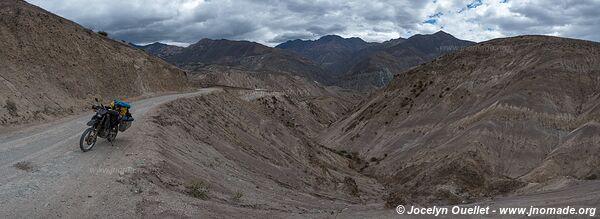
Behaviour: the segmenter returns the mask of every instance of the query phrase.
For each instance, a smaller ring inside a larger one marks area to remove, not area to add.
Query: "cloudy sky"
[[[95,30],[107,31],[112,37],[140,44],[150,43],[158,41],[171,44],[184,45],[197,42],[201,38],[244,40],[254,41],[272,46],[290,39],[315,39],[326,34],[335,34],[345,37],[360,37],[367,41],[375,41],[379,42],[398,37],[407,37],[419,33],[431,33],[442,30],[452,34],[459,38],[478,42],[498,37],[526,34],[544,34],[600,41],[600,0],[402,0],[290,0],[286,1],[278,0],[26,0],[29,2]]]

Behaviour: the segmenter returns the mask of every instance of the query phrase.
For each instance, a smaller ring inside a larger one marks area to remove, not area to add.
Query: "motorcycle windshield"
[[[98,110],[97,114],[101,116],[102,116],[108,112],[107,110],[102,108],[103,109]]]

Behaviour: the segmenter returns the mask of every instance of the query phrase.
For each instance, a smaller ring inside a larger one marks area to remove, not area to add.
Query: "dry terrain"
[[[600,202],[600,159],[600,43],[547,36],[523,36],[491,40],[458,50],[395,75],[387,87],[367,95],[336,87],[325,87],[315,80],[321,71],[313,62],[284,51],[246,42],[203,40],[186,51],[154,45],[160,53],[190,54],[180,66],[193,70],[188,73],[128,45],[108,38],[21,1],[0,1],[0,176],[0,218],[266,218],[388,218],[398,216],[392,208],[399,204],[433,205],[554,206],[597,207]],[[136,120],[130,129],[118,135],[114,144],[101,140],[93,150],[83,153],[78,149],[78,139],[93,112],[85,112],[94,96],[106,100],[116,96],[131,99]],[[386,42],[393,47],[403,45],[401,40]]]
[[[29,127],[15,132],[0,133],[0,174],[4,177],[0,178],[0,218],[87,218],[91,217],[128,218],[137,216],[136,207],[142,200],[138,195],[141,191],[128,183],[127,178],[139,170],[133,168],[146,163],[151,152],[146,148],[148,137],[147,132],[152,128],[150,115],[155,107],[163,103],[191,95],[205,95],[212,92],[219,92],[219,89],[204,89],[194,93],[163,96],[132,102],[132,113],[137,120],[130,129],[119,135],[113,145],[100,138],[91,153],[82,153],[78,146],[79,138],[85,128],[85,124],[93,114],[89,112],[63,118],[46,124]]]
[[[0,128],[52,119],[79,112],[89,107],[95,97],[108,101],[114,97],[124,98],[140,96],[145,94],[184,90],[187,86],[187,78],[183,71],[143,52],[84,28],[79,25],[20,0],[2,0],[0,4],[0,62]]]
[[[447,55],[397,76],[387,88],[369,97],[367,102],[351,115],[335,124],[322,137],[322,144],[335,149],[356,152],[365,160],[374,160],[362,172],[380,179],[391,193],[386,199],[391,206],[400,203],[455,203],[470,202],[512,192],[527,185],[547,182],[551,179],[567,176],[582,180],[596,180],[598,173],[599,134],[598,129],[598,98],[600,94],[600,43],[545,36],[522,36],[488,41]]]

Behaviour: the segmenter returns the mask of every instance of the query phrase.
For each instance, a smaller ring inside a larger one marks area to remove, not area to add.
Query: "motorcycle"
[[[93,105],[92,108],[95,112],[95,114],[87,124],[88,128],[84,131],[80,139],[80,148],[84,153],[92,149],[96,143],[98,137],[103,138],[112,143],[116,137],[119,131],[124,131],[130,127],[133,120],[133,118],[126,120],[122,119],[119,121],[120,112],[114,110],[107,106],[101,105],[96,97],[95,100],[98,105]]]

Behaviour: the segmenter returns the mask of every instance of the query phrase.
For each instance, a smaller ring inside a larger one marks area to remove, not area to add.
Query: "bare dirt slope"
[[[172,91],[185,89],[187,85],[185,73],[159,59],[148,55],[140,50],[134,49],[125,44],[115,41],[84,28],[79,25],[20,0],[5,0],[0,3],[0,127],[39,121],[79,112],[88,107],[95,96],[107,99],[117,97],[132,97],[154,92]]]
[[[148,165],[137,167],[147,170],[131,179],[144,190],[157,191],[143,194],[146,201],[142,207],[144,216],[154,216],[168,213],[177,217],[229,216],[252,215],[290,216],[311,213],[336,214],[350,206],[362,206],[366,204],[376,204],[377,209],[383,208],[381,196],[383,189],[375,180],[361,175],[350,167],[353,161],[339,153],[317,145],[311,135],[310,127],[301,127],[298,123],[305,119],[292,112],[295,106],[280,93],[242,90],[229,90],[221,93],[177,100],[161,107],[153,118],[153,128],[149,129],[147,149],[153,154]],[[194,198],[192,185],[201,185],[203,189],[202,196]],[[197,206],[193,208],[180,208],[187,205]]]
[[[319,131],[336,121],[350,113],[365,95],[336,87],[325,87],[318,83],[299,76],[292,76],[287,74],[268,72],[260,72],[246,71],[222,66],[212,65],[190,75],[191,83],[196,86],[203,87],[219,86],[243,88],[251,90],[273,92],[277,92],[290,101],[300,103],[302,107],[297,109],[297,113],[304,114],[303,118],[310,118],[312,121],[297,121],[296,123],[309,126],[320,125]]]
[[[401,203],[450,203],[471,202],[483,198],[508,193],[532,183],[545,183],[550,179],[562,176],[569,176],[579,179],[596,179],[598,175],[599,134],[598,129],[598,98],[600,94],[600,44],[596,42],[541,36],[522,36],[488,41],[445,56],[400,75],[384,90],[371,96],[368,101],[349,117],[335,124],[323,137],[322,144],[333,148],[356,152],[364,159],[373,161],[361,172],[379,178],[392,193],[387,199],[390,205]]]
[[[145,159],[149,156],[148,133],[153,127],[147,125],[152,118],[147,116],[148,112],[158,105],[182,97],[206,94],[219,91],[219,89],[204,89],[198,92],[189,94],[181,94],[151,98],[132,103],[132,112],[136,120],[128,131],[119,134],[113,146],[104,140],[100,140],[93,150],[83,154],[78,147],[79,137],[85,128],[85,124],[91,116],[92,112],[69,117],[47,124],[32,127],[16,132],[0,134],[0,175],[4,176],[0,180],[0,218],[88,218],[92,217],[129,218],[139,215],[138,205],[142,200],[138,194],[146,191],[140,191],[133,185],[128,185],[127,177],[139,170],[132,168],[148,163]]]

